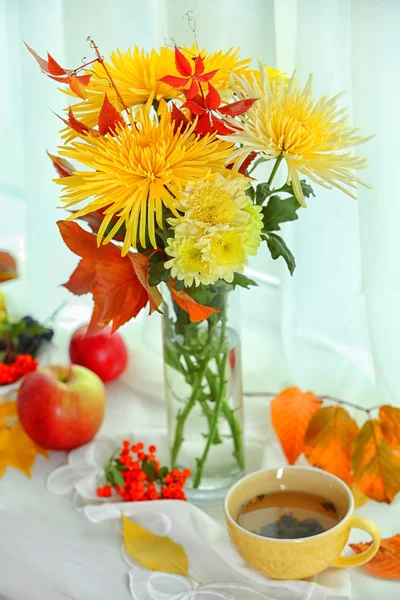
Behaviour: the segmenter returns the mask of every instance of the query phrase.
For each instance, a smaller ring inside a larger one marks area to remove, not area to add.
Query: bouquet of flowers
[[[65,287],[75,294],[93,293],[94,305],[91,329],[112,323],[113,331],[134,317],[145,307],[164,314],[164,347],[167,395],[170,408],[171,467],[189,466],[193,473],[192,487],[212,488],[216,475],[222,488],[236,478],[244,468],[241,414],[240,360],[237,335],[228,322],[227,306],[231,289],[256,285],[243,274],[250,255],[255,255],[262,243],[266,243],[273,259],[283,258],[292,274],[296,261],[279,232],[281,223],[298,219],[297,211],[314,192],[302,176],[320,185],[354,195],[357,184],[367,185],[353,172],[366,166],[366,160],[352,155],[349,149],[365,141],[347,121],[346,111],[338,106],[339,96],[313,99],[311,75],[303,88],[294,74],[291,78],[259,61],[258,69],[251,68],[251,59],[239,59],[239,50],[210,52],[197,47],[164,47],[147,53],[137,47],[127,52],[115,51],[106,62],[94,41],[89,39],[94,59],[72,70],[61,67],[49,53],[46,61],[28,47],[42,69],[52,80],[64,85],[71,104],[61,119],[64,125],[59,156],[51,155],[62,189],[61,199],[72,215],[58,223],[65,244],[82,259]],[[265,183],[253,179],[256,167],[271,160],[270,176]],[[274,179],[279,168],[287,170],[286,184],[274,188]],[[93,233],[77,225],[76,219],[85,220]],[[183,442],[186,436],[188,451],[185,455]],[[213,463],[207,472],[206,461]]]

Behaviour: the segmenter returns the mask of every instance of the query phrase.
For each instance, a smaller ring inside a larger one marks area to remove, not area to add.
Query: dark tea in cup
[[[320,534],[334,527],[343,518],[334,504],[322,496],[306,492],[290,491],[279,491],[274,493],[257,495],[244,505],[239,512],[237,521],[240,526],[251,532],[264,537],[279,539],[293,539],[304,538]]]

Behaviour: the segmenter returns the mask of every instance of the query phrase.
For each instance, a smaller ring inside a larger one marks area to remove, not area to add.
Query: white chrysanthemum
[[[305,201],[300,182],[299,173],[306,175],[313,181],[328,188],[336,187],[351,196],[355,197],[351,190],[356,188],[358,183],[371,187],[354,174],[353,170],[366,168],[366,160],[352,155],[350,151],[343,152],[370,139],[359,136],[356,129],[347,124],[348,119],[345,109],[338,108],[338,100],[341,94],[331,98],[323,96],[317,101],[312,96],[312,79],[311,75],[303,90],[294,74],[288,85],[282,80],[271,85],[264,68],[260,62],[260,83],[252,73],[251,78],[232,76],[231,83],[238,98],[259,98],[249,110],[237,119],[226,117],[236,128],[235,133],[219,138],[241,145],[229,156],[228,161],[234,161],[234,167],[237,171],[251,152],[257,152],[265,159],[284,158],[288,168],[288,180],[292,182],[295,195],[299,202],[305,207]]]

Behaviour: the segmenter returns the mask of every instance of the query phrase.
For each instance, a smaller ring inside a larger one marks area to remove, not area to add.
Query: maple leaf
[[[15,260],[13,256],[7,252],[0,252],[0,283],[9,280],[17,278],[17,265]]]
[[[167,75],[159,80],[175,88],[183,87],[190,83],[189,88],[186,92],[187,101],[193,98],[199,93],[200,89],[199,83],[209,82],[218,71],[217,69],[204,74],[204,62],[200,56],[195,59],[194,71],[192,70],[192,66],[176,45],[175,47],[175,65],[178,72],[182,77],[171,75]]]
[[[95,275],[96,275],[96,267],[97,263],[92,260],[83,258],[79,261],[78,265],[71,275],[68,281],[62,285],[72,293],[76,295],[83,295],[91,292]]]
[[[354,442],[352,456],[352,464],[355,481],[361,491],[369,497],[379,502],[391,503],[394,497],[400,489],[400,445],[394,446],[390,445],[383,434],[379,420],[368,420],[358,434]]]
[[[205,105],[209,110],[213,110],[217,109],[220,105],[221,101],[221,99],[220,95],[216,89],[209,83],[208,86],[208,91],[207,95],[205,99]]]
[[[379,412],[380,421],[382,430],[384,436],[390,444],[400,445],[400,409],[393,407],[389,405],[385,405],[380,407]]]
[[[316,397],[313,392],[304,393],[297,387],[290,387],[285,389],[272,400],[271,405],[271,418],[274,429],[278,436],[284,452],[289,464],[293,465],[303,451],[305,434],[312,416],[320,408],[322,401]]]
[[[129,257],[125,256],[117,263],[109,263],[99,262],[96,266],[96,273],[92,287],[92,292],[95,305],[95,318],[90,321],[89,332],[93,331],[93,327],[106,327],[111,321],[113,333],[120,327],[136,316],[146,305],[149,299],[147,291],[140,283]]]
[[[174,104],[172,105],[171,116],[171,120],[174,124],[174,133],[175,133],[181,128],[183,131],[189,123],[189,120],[183,112]]]
[[[74,168],[72,164],[67,160],[61,157],[52,154],[47,151],[47,153],[51,160],[57,172],[61,177],[65,177],[73,175]]]
[[[374,575],[378,577],[389,579],[400,579],[400,533],[390,538],[381,540],[380,548],[377,553],[364,567]],[[363,552],[369,548],[372,542],[352,544],[350,546],[354,552],[358,554]]]
[[[220,311],[216,309],[197,303],[188,293],[183,290],[176,290],[176,281],[172,278],[168,284],[171,291],[172,298],[176,303],[181,308],[189,314],[191,322],[199,322],[207,319],[212,314]]]
[[[156,310],[161,301],[161,296],[157,289],[148,285],[148,258],[130,253],[126,257],[121,256],[120,248],[111,243],[98,247],[96,236],[84,230],[76,223],[68,221],[59,221],[58,225],[64,241],[69,248],[82,259],[68,281],[64,286],[72,292],[79,295],[92,292],[94,301],[94,307],[88,333],[92,333],[99,327],[104,327],[112,321],[112,328],[113,332],[135,316],[150,302],[150,311]]]
[[[91,74],[77,75],[77,69],[71,70],[62,68],[53,57],[48,53],[47,61],[40,57],[25,41],[25,46],[35,59],[39,65],[43,73],[44,73],[49,77],[59,83],[67,84],[74,93],[83,99],[86,99],[86,93],[85,88],[89,85]],[[82,65],[78,68],[81,69]]]
[[[9,466],[18,469],[24,473],[31,478],[31,470],[38,453],[48,458],[48,452],[36,444],[25,432],[18,417],[16,402],[9,402],[0,405],[0,478]]]
[[[93,233],[97,233],[104,218],[108,205],[102,209],[89,212],[85,215],[79,216],[78,220],[84,221],[88,224],[90,228]],[[125,236],[124,233],[120,235],[113,236],[113,240],[118,241],[123,241]],[[111,223],[115,222],[119,218],[114,215],[111,219]],[[79,211],[72,210],[68,212],[74,214]]]
[[[354,441],[359,431],[359,428],[355,421],[351,418],[345,409],[339,406],[330,406],[322,408],[313,414],[309,423],[304,440],[304,453],[310,464],[317,466],[339,477],[349,485],[352,483],[351,466],[351,453]]]
[[[124,127],[126,124],[122,116],[116,109],[109,100],[106,93],[105,95],[103,104],[99,114],[99,118],[98,122],[99,130],[100,134],[104,136],[108,133],[112,135],[116,135],[116,131],[118,126]]]
[[[219,106],[218,110],[220,114],[229,116],[234,117],[239,116],[243,114],[256,102],[257,98],[248,98],[250,99],[245,99],[234,102],[223,106]]]

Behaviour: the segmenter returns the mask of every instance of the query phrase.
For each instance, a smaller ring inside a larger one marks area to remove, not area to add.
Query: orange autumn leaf
[[[98,246],[96,236],[82,229],[77,223],[68,221],[59,221],[58,225],[64,241],[69,248],[82,259],[68,281],[63,285],[73,293],[79,295],[92,292],[94,301],[94,308],[88,332],[93,332],[99,328],[104,327],[111,322],[113,332],[135,316],[150,302],[150,310],[155,310],[161,301],[161,296],[156,288],[152,289],[148,286],[146,269],[148,258],[141,259],[132,253],[122,258],[120,248],[112,243]]]
[[[88,259],[82,258],[79,262],[77,267],[71,275],[68,281],[62,285],[72,293],[76,295],[83,295],[91,292],[96,272],[96,262]]]
[[[105,327],[112,321],[112,332],[114,332],[125,323],[137,316],[141,309],[145,307],[149,299],[146,289],[142,286],[128,257],[121,257],[121,262],[112,264],[100,262],[96,265],[96,275],[93,284],[92,291],[95,304],[96,313],[96,322],[91,321],[90,332],[93,326]]]
[[[162,302],[162,298],[161,294],[156,286],[150,286],[148,281],[149,275],[149,256],[139,253],[129,253],[128,256],[132,264],[139,281],[146,290],[148,294],[150,309],[150,314],[155,311],[161,312],[157,309]]]
[[[391,503],[396,494],[400,491],[400,445],[394,446],[390,445],[383,434],[379,420],[368,420],[357,435],[353,446],[352,463],[354,479],[362,493],[377,501]]]
[[[353,496],[355,508],[359,508],[367,503],[369,500],[368,496],[361,492],[358,486],[353,482],[351,488]]]
[[[71,128],[79,134],[81,135],[90,133],[96,137],[98,137],[101,135],[99,131],[88,126],[82,122],[77,119],[74,115],[71,106],[68,111],[68,120],[58,115],[59,119],[64,122],[67,126]]]
[[[313,392],[304,393],[297,387],[289,387],[282,391],[271,403],[271,418],[274,429],[277,434],[289,464],[294,464],[303,451],[305,434],[311,418],[316,411],[320,408],[322,401],[316,397]]]
[[[188,313],[191,321],[196,323],[207,319],[212,314],[220,311],[216,309],[197,303],[188,293],[183,290],[176,290],[176,281],[172,279],[168,283],[172,297],[178,306]]]
[[[375,576],[387,579],[400,579],[400,533],[392,537],[382,540],[379,550],[372,560],[363,566]],[[372,542],[368,543],[364,543],[350,544],[350,547],[358,554],[363,552],[369,548]]]
[[[31,478],[31,470],[38,453],[48,458],[48,451],[37,445],[25,432],[18,418],[16,404],[15,402],[9,402],[0,405],[0,478],[9,466],[18,469],[24,473]]]
[[[351,453],[353,444],[359,430],[359,428],[355,421],[351,418],[345,409],[339,406],[331,406],[322,408],[313,414],[309,423],[304,440],[304,453],[308,461],[313,465],[321,468],[339,477],[349,485],[352,483],[351,464]]]
[[[391,444],[400,445],[400,409],[393,407],[389,405],[385,405],[380,407],[379,412],[380,421],[383,434],[387,441]]]
[[[17,278],[17,265],[15,260],[13,256],[7,252],[0,252],[0,283],[6,281]]]
[[[118,126],[122,127],[126,125],[124,120],[120,113],[116,109],[109,100],[106,93],[105,95],[103,104],[99,114],[99,118],[98,122],[99,130],[100,134],[104,136],[108,133],[112,135],[116,135],[116,130]]]

